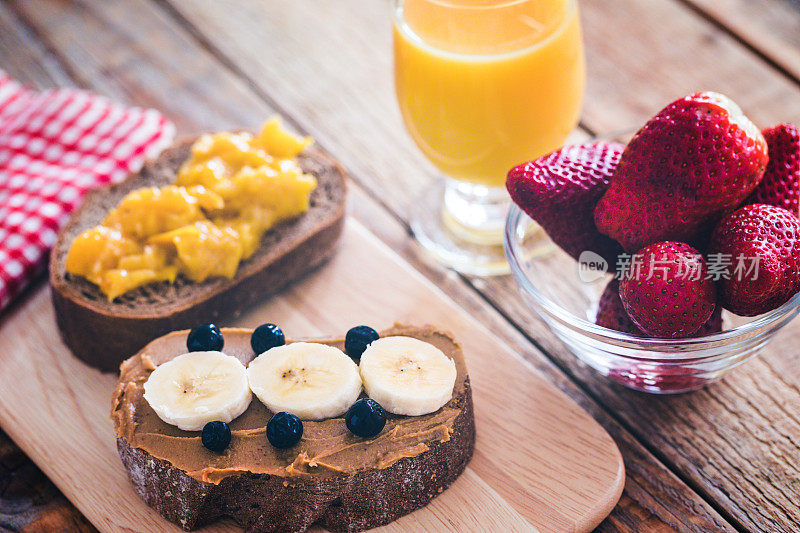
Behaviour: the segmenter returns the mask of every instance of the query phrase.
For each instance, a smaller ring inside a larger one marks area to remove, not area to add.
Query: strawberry
[[[600,298],[598,305],[597,314],[595,321],[596,324],[609,329],[634,335],[643,335],[641,331],[632,321],[623,306],[619,294],[619,282],[616,278],[612,278],[606,287]]]
[[[600,298],[595,323],[603,327],[638,336],[646,336],[633,322],[624,307],[619,294],[619,282],[616,278],[612,278],[606,287]],[[716,306],[712,315],[693,336],[699,337],[708,335],[722,331],[722,307]]]
[[[767,162],[767,145],[761,133],[730,99],[717,93],[703,92],[684,97],[668,105],[640,129],[625,149],[615,170],[609,187],[595,208],[595,220],[600,231],[620,242],[627,251],[634,252],[652,243],[667,240],[689,242],[705,227],[715,224],[723,214],[736,208],[755,188],[762,178]]]
[[[722,307],[719,305],[715,305],[714,311],[709,319],[695,334],[695,336],[700,337],[717,333],[722,331],[723,322],[722,317]]]
[[[707,264],[701,253],[685,243],[666,241],[647,246],[631,257],[631,261],[622,275],[619,290],[622,304],[633,322],[649,336],[673,338],[693,336],[711,317],[714,311],[716,292],[715,285],[708,275]]]
[[[717,257],[730,261],[727,279],[721,279],[719,283],[721,305],[730,311],[741,316],[755,316],[779,307],[800,290],[800,220],[792,213],[783,208],[762,204],[752,204],[743,207],[722,219],[712,235],[709,254],[723,254]]]
[[[624,148],[623,144],[598,142],[590,144],[568,146],[532,161],[519,165],[509,171],[506,186],[513,201],[527,214],[542,226],[554,242],[577,260],[583,251],[592,251],[600,255],[612,266],[617,263],[617,254],[623,251],[615,241],[599,233],[595,225],[593,214],[595,205],[607,188],[609,179]]]
[[[716,304],[714,311],[708,321],[702,325],[698,331],[693,336],[700,337],[705,336],[720,332],[722,331],[723,322],[722,317],[722,307]]]
[[[768,146],[769,160],[762,181],[749,197],[745,200],[744,204],[762,203],[784,208],[796,215],[800,215],[800,133],[795,125],[787,123],[762,130]]]
[[[630,388],[664,394],[673,394],[697,390],[714,380],[704,375],[690,364],[683,365],[659,365],[651,362],[637,363],[610,369],[608,374],[610,378]]]

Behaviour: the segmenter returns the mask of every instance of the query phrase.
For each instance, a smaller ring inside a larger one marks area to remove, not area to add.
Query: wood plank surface
[[[517,289],[507,282],[499,282],[491,293],[492,300],[503,306],[509,316],[554,355],[607,406],[645,443],[718,507],[740,528],[756,531],[795,531],[800,513],[800,491],[795,459],[800,451],[800,388],[796,351],[800,338],[800,325],[796,322],[784,330],[760,357],[717,384],[698,393],[671,398],[646,397],[610,384],[582,366],[549,334],[544,334],[525,306],[512,298]],[[762,61],[726,33],[697,19],[690,9],[664,2],[618,2],[619,12],[612,20],[601,21],[603,2],[582,3],[589,53],[590,85],[585,124],[596,131],[610,130],[619,115],[638,122],[680,92],[669,95],[666,91],[687,91],[702,88],[713,88],[731,94],[761,126],[800,118],[800,93],[796,83]]]
[[[62,60],[79,84],[103,91],[113,97],[139,104],[150,103],[173,114],[183,132],[245,123],[238,113],[233,118],[221,119],[216,115],[208,116],[232,100],[248,111],[252,125],[271,111],[231,81],[230,74],[217,64],[215,76],[206,77],[202,102],[194,93],[195,87],[187,76],[175,76],[162,62],[161,55],[165,49],[176,53],[185,70],[192,69],[202,72],[213,70],[215,63],[200,49],[184,39],[182,31],[168,26],[160,15],[143,4],[131,4],[137,16],[131,19],[131,29],[120,38],[126,45],[123,49],[113,47],[120,37],[115,18],[120,16],[119,5],[96,5],[85,5],[82,12],[75,12],[70,5],[53,12],[53,6],[42,2],[37,6],[27,4],[26,20],[37,34],[43,35],[48,49],[64,49]],[[623,499],[604,529],[624,530],[637,529],[640,521],[651,528],[714,530],[726,527],[724,521],[704,502],[667,470],[548,361],[483,301],[480,296],[466,289],[463,281],[437,266],[429,267],[421,262],[405,228],[380,208],[376,202],[365,197],[357,197],[350,203],[354,213],[368,222],[371,228],[448,292],[507,341],[527,356],[560,387],[564,389],[607,428],[618,442],[629,461],[635,459]],[[106,78],[126,74],[115,71],[122,63],[150,81],[145,84],[135,79],[130,81],[137,90],[125,90]],[[191,114],[175,116],[172,108],[176,95],[192,104]],[[176,38],[178,45],[164,45],[164,40]],[[83,47],[97,52],[74,50]],[[88,25],[90,31],[76,31]]]
[[[325,143],[344,161],[364,161],[372,153],[382,153],[373,159],[374,193],[391,190],[387,203],[401,215],[419,189],[406,166],[418,167],[416,152],[404,136],[392,97],[387,5],[319,1],[313,13],[293,14],[280,2],[252,2],[237,10],[211,1],[171,0],[172,4],[204,39],[207,46],[236,67],[283,109],[291,109],[303,127],[321,136],[356,116],[367,118],[357,126],[366,136],[326,136]],[[534,316],[529,315],[509,280],[475,280],[475,286],[527,333],[591,389],[593,395],[624,420],[627,427],[740,525],[752,529],[791,529],[800,513],[800,498],[791,457],[797,457],[799,423],[787,421],[784,403],[800,403],[793,379],[776,386],[783,394],[770,398],[737,383],[755,373],[760,383],[773,383],[777,377],[766,367],[772,361],[789,362],[780,349],[789,350],[793,341],[775,342],[764,358],[749,364],[748,371],[735,374],[726,382],[699,394],[673,399],[652,398],[620,389],[581,366]],[[677,96],[705,87],[731,94],[760,125],[800,118],[800,101],[798,87],[722,31],[707,24],[690,9],[678,3],[666,1],[640,2],[617,0],[613,2],[583,2],[589,75],[584,124],[594,131],[610,131],[638,123]],[[303,85],[310,72],[329,80],[338,90],[329,94],[323,104],[305,108],[302,102],[318,100],[320,87]],[[696,413],[707,411],[725,419],[727,425],[719,426],[704,418],[702,440],[698,440]],[[344,27],[359,27],[360,39],[339,40],[336,47],[330,47]],[[776,453],[763,454],[763,436],[768,435]],[[800,331],[795,323],[782,337],[796,339]],[[725,389],[728,383],[741,392],[732,399]],[[275,45],[265,49],[258,45],[268,37]],[[758,396],[758,403],[745,401],[749,395]],[[742,428],[737,419],[753,423]],[[775,422],[788,429],[775,430]]]
[[[800,2],[796,0],[760,0],[756,2],[749,0],[682,0],[707,16],[710,22],[722,26],[748,46],[753,48],[766,59],[778,66],[796,80],[800,78],[800,27]]]
[[[690,7],[673,0],[601,0],[580,2],[586,44],[588,83],[582,123],[594,131],[607,132],[639,125],[672,100],[695,91],[713,90],[730,95],[757,125],[765,127],[780,121],[800,121],[800,101],[797,84],[766,63],[723,30],[710,24]],[[762,2],[752,2],[753,6],[760,6]]]
[[[478,432],[476,451],[466,474],[422,511],[400,518],[392,528],[415,531],[433,531],[445,524],[453,530],[477,530],[483,526],[502,531],[527,531],[533,527],[570,531],[590,531],[613,509],[624,486],[624,466],[615,443],[602,427],[547,381],[523,359],[359,224],[350,219],[337,255],[327,264],[276,297],[256,307],[228,325],[253,327],[264,322],[279,323],[289,337],[300,338],[339,335],[354,324],[369,323],[383,329],[397,320],[406,323],[433,324],[453,332],[463,346],[471,380]],[[108,413],[116,377],[90,368],[71,355],[58,337],[47,287],[43,286],[5,316],[0,336],[0,383],[12,383],[16,386],[0,388],[0,423],[25,452],[30,455],[73,503],[102,531],[177,531],[138,499],[116,454],[115,437]]]
[[[230,51],[249,42],[244,30],[208,31],[218,26],[204,23],[189,25],[190,35],[175,25],[173,6],[162,4],[163,14],[133,1],[123,8],[119,2],[53,5],[34,1],[22,11],[25,20],[59,57],[75,82],[135,103],[148,103],[168,110],[186,131],[246,123],[250,101],[264,99],[296,117],[302,128],[324,138],[323,144],[348,163],[359,181],[401,216],[412,197],[430,178],[429,168],[403,134],[395,113],[389,73],[386,36],[373,6],[343,7],[351,33],[339,27],[323,35],[328,49],[295,50],[298,69],[318,68],[317,78],[329,79],[325,62],[342,48],[347,67],[335,84],[296,85],[297,101],[272,90],[278,72],[269,71],[273,53],[291,53],[292,49],[256,48],[264,57],[257,62],[230,56]],[[723,519],[634,440],[625,428],[633,430],[666,463],[745,529],[757,529],[760,524],[791,530],[785,514],[776,521],[765,523],[759,510],[742,520],[738,508],[754,507],[749,500],[753,487],[746,487],[727,500],[707,489],[701,448],[684,463],[674,460],[693,439],[709,441],[704,446],[714,449],[719,438],[712,427],[697,435],[691,426],[681,442],[668,442],[665,454],[661,448],[664,431],[687,432],[682,411],[690,408],[680,402],[641,399],[640,395],[609,386],[590,371],[580,367],[526,310],[508,280],[472,282],[482,293],[472,294],[461,280],[421,263],[402,226],[367,197],[352,210],[370,217],[382,216],[386,222],[369,226],[465,306],[525,352],[612,433],[626,457],[630,470],[624,498],[602,529],[685,529],[708,530],[725,527]],[[792,118],[779,115],[781,104],[792,98],[792,83],[682,4],[655,2],[582,2],[590,67],[586,125],[600,132],[638,122],[679,93],[716,79],[717,57],[726,89],[750,111],[751,104],[769,104],[758,120],[770,121]],[[222,2],[223,24],[235,23],[255,31],[252,35],[279,45],[281,32],[294,34],[302,21],[278,12],[275,21],[263,20],[263,7],[247,1],[235,6]],[[756,455],[763,444],[749,442],[765,424],[788,417],[775,410],[774,401],[757,425],[743,435],[727,435]],[[721,473],[708,475],[723,489],[740,482],[745,474],[735,471],[747,457],[734,456]],[[528,344],[527,336],[549,350],[556,363],[587,387],[587,397]],[[750,404],[734,397],[735,414],[727,421],[736,430],[739,411],[758,411],[762,403]],[[486,296],[525,333],[516,332],[480,298]],[[778,401],[790,410],[797,391],[779,389]],[[206,3],[199,14],[187,13],[180,4],[178,21],[215,13]],[[197,47],[198,40],[233,69],[231,73]],[[716,398],[701,400],[696,408],[715,414]],[[233,107],[226,102],[249,92],[256,95]],[[637,416],[640,403],[665,406]],[[609,408],[626,426],[621,428],[594,400]],[[783,467],[768,470],[770,478],[792,472]],[[778,440],[778,455],[797,451]],[[323,15],[315,23],[323,23],[331,2],[319,2]],[[772,507],[769,494],[763,514],[782,514]],[[160,50],[178,57],[178,62],[160,59]],[[185,77],[174,71],[174,67],[191,71]],[[788,112],[797,115],[795,105],[784,105]],[[648,31],[635,29],[640,18]],[[641,418],[650,418],[649,424],[640,429]],[[337,116],[335,106],[343,106],[345,112]],[[741,82],[742,72],[754,74]],[[261,117],[251,113],[251,125]],[[275,1],[277,11],[287,5]],[[39,68],[29,63],[23,70]],[[777,371],[797,370],[783,366]],[[702,66],[703,74],[691,70]]]
[[[29,532],[44,531],[63,531],[90,532],[95,530],[85,517],[74,507],[42,472],[11,440],[5,433],[0,432],[0,530]]]
[[[4,432],[0,432],[0,530],[30,533],[57,531],[91,532],[96,530],[90,523],[26,455],[14,443]],[[46,87],[72,84],[72,80],[62,69],[57,59],[47,52],[43,45],[27,29],[22,21],[4,4],[0,4],[0,66],[21,82],[31,87]]]

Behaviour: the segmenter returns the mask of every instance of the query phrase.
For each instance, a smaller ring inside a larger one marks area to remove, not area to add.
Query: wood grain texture
[[[13,442],[5,433],[0,433],[0,530],[27,532],[66,531],[85,532],[96,531],[80,512],[64,496],[41,471]],[[24,24],[4,2],[0,7],[0,66],[12,76],[29,86],[46,87],[71,83],[71,79],[60,67],[59,63],[26,28]]]
[[[796,0],[762,0],[755,2],[748,0],[683,0],[705,14],[711,20],[725,28],[749,46],[756,50],[767,59],[782,68],[796,80],[800,78],[800,29],[800,3]]]
[[[354,324],[368,323],[383,327],[397,321],[420,324],[431,323],[453,332],[463,347],[472,385],[477,433],[476,451],[468,467],[470,472],[423,510],[408,515],[395,522],[406,530],[431,531],[444,521],[454,530],[474,530],[491,523],[500,530],[528,530],[532,527],[568,531],[589,531],[613,509],[624,487],[624,466],[614,441],[594,420],[548,382],[518,354],[492,336],[489,331],[355,221],[349,221],[338,255],[331,262],[263,305],[258,306],[228,325],[253,327],[265,322],[279,323],[291,338],[318,337],[345,331]],[[8,314],[0,334],[0,382],[17,384],[0,389],[0,423],[75,505],[102,531],[163,531],[172,529],[136,496],[116,455],[114,431],[108,417],[110,398],[117,377],[88,368],[70,354],[58,338],[46,286]],[[473,512],[456,512],[465,507]]]
[[[60,492],[53,484],[10,439],[5,433],[0,432],[0,529],[4,530],[28,532],[63,530],[81,532],[93,532],[94,528],[86,519]]]
[[[258,86],[253,87],[258,93],[242,89],[248,85],[238,82],[205,51],[160,13],[143,2],[129,2],[128,7],[136,16],[128,16],[128,26],[120,29],[113,18],[121,16],[119,3],[84,3],[77,13],[70,5],[55,9],[52,3],[42,2],[16,4],[26,21],[45,39],[48,47],[59,51],[62,61],[82,85],[106,92],[113,97],[140,104],[149,103],[174,113],[176,96],[192,103],[190,114],[175,116],[182,128],[189,131],[226,126],[236,121],[254,125],[272,110],[257,96],[272,98]],[[383,170],[373,162],[371,151],[382,152],[370,146],[360,146],[362,152],[352,155],[353,142],[362,143],[370,136],[373,119],[364,121],[366,128],[346,134],[326,112],[314,113],[310,118],[322,120],[322,126],[334,132],[325,135],[340,155],[348,156],[357,179],[378,193],[378,203],[355,189],[351,203],[352,211],[387,242],[474,315],[490,326],[494,333],[513,346],[604,425],[619,443],[628,461],[637,463],[630,468],[626,494],[604,528],[610,530],[669,529],[708,531],[728,528],[725,521],[639,444],[601,408],[570,381],[497,313],[488,307],[480,294],[470,290],[461,279],[435,265],[428,265],[408,236],[407,228],[380,207],[379,203],[398,197],[405,201],[409,196],[403,185],[411,181],[424,185],[431,176],[407,139],[399,123],[387,130],[394,138],[377,137],[375,146],[385,146],[396,141],[399,147],[389,150],[388,171],[397,166],[410,177],[404,182],[402,174],[386,177]],[[202,104],[194,92],[196,86],[189,75],[175,75],[166,65],[172,62],[162,58],[163,41],[174,39],[180,44],[166,46],[171,54],[176,54],[186,72],[215,72],[215,76],[205,78]],[[134,74],[117,71],[120,64],[133,68],[148,80],[148,84],[136,79],[130,81],[137,89],[133,95],[106,78]],[[388,116],[395,114],[387,66],[375,67],[386,87],[380,103],[389,107]],[[231,100],[247,111],[249,117],[221,118],[215,109],[226,108]],[[372,107],[373,102],[354,91],[348,113],[360,113],[358,99]],[[304,113],[330,104],[306,100],[299,104]],[[370,41],[359,39],[359,46],[373,47]],[[388,57],[385,53],[378,59],[388,66]],[[307,75],[300,83],[304,86],[314,77]],[[352,67],[361,68],[367,59],[363,58]],[[114,47],[119,40],[126,42],[126,48]],[[300,63],[303,68],[320,66]],[[89,24],[89,31],[77,31]]]
[[[588,84],[582,122],[593,131],[606,132],[638,126],[672,100],[695,91],[712,90],[724,93],[734,99],[757,125],[764,127],[780,121],[800,121],[800,102],[797,85],[721,29],[709,23],[690,7],[674,0],[601,0],[580,2],[586,43]],[[762,2],[750,2],[754,9],[761,9]]]
[[[194,35],[187,35],[170,20],[170,7],[165,14],[134,1],[128,8],[138,16],[126,18],[129,27],[119,28],[120,3],[83,3],[80,11],[46,2],[25,2],[23,15],[74,72],[79,83],[137,103],[149,102],[165,109],[182,109],[173,96],[178,94],[193,104],[190,114],[175,117],[184,129],[195,130],[218,126],[214,120],[255,124],[260,118],[260,97],[285,109],[304,129],[324,138],[324,145],[345,161],[362,184],[400,215],[414,194],[430,179],[429,168],[406,138],[395,109],[389,69],[388,44],[383,5],[345,4],[338,19],[341,24],[322,34],[323,44],[315,45],[301,40],[315,37],[297,29],[304,19],[280,11],[288,4],[276,2],[273,20],[263,18],[264,7],[253,2],[221,5],[218,25],[202,23]],[[629,478],[623,500],[602,528],[606,530],[628,529],[711,530],[725,527],[725,522],[612,419],[593,401],[571,383],[520,334],[484,303],[481,294],[466,290],[462,280],[425,263],[407,236],[406,228],[380,209],[373,200],[366,198],[354,204],[352,211],[367,218],[371,229],[392,245],[507,342],[511,342],[603,424],[618,441],[629,465]],[[226,54],[257,38],[261,46],[247,52],[263,54],[260,60],[244,64],[231,61],[235,74],[246,73],[249,83],[236,82],[237,77],[208,56],[192,37]],[[598,2],[595,24],[611,24],[617,33],[625,33],[630,22],[607,2]],[[555,361],[581,379],[598,380],[591,372],[570,367],[571,358],[553,339]],[[514,317],[526,334],[542,343],[542,325],[521,312]],[[162,49],[176,55],[193,74],[181,77],[168,69],[173,62],[159,57]],[[628,110],[630,117],[642,117],[666,102],[653,98]],[[233,99],[250,112],[249,120],[234,108],[235,117],[226,119],[215,111]],[[331,2],[314,3],[321,16],[307,18],[316,25],[338,20],[330,16]],[[515,292],[499,292],[499,308],[507,314],[519,300]],[[107,77],[126,74],[118,71],[120,63],[141,74],[126,73],[135,91]],[[304,45],[300,52],[280,43],[283,32]],[[495,283],[478,280],[473,283],[483,294],[497,292]],[[643,71],[633,77],[638,89],[652,90]],[[591,72],[587,108],[602,92],[591,89],[597,74]],[[296,71],[285,81],[278,67],[297,63]],[[336,82],[308,84],[310,68],[317,80],[337,75]],[[201,100],[190,76],[198,76],[205,82]],[[594,44],[586,22],[588,47],[609,46],[615,41]],[[218,16],[206,3],[195,16]],[[606,389],[591,394],[605,404]],[[689,15],[690,28],[705,28]],[[287,55],[286,64],[275,60],[272,54]],[[80,33],[85,18],[92,33]],[[120,30],[127,47],[116,46]],[[287,99],[285,91],[300,91],[293,99]],[[274,92],[275,77],[285,92]],[[630,55],[631,46],[612,53]],[[615,25],[616,16],[623,17],[627,22]],[[230,31],[215,32],[220,23]],[[603,128],[602,122],[595,121],[593,128]],[[167,43],[174,38],[180,47]],[[262,46],[268,37],[271,47]]]
[[[651,398],[611,384],[581,365],[544,328],[520,301],[513,299],[517,289],[509,282],[499,280],[490,293],[492,300],[505,309],[509,317],[552,354],[598,398],[623,420],[624,424],[727,514],[741,528],[756,531],[794,531],[800,514],[800,491],[794,458],[799,454],[800,383],[798,379],[796,347],[800,341],[800,324],[794,322],[766,348],[764,354],[718,384],[698,393],[671,398]],[[730,93],[761,126],[799,118],[800,92],[795,84],[717,28],[698,21],[688,9],[676,4],[667,10],[667,2],[623,3],[621,15],[602,21],[602,2],[582,4],[589,52],[590,85],[585,124],[598,131],[612,129],[620,116],[639,121],[678,93],[663,93],[709,87]],[[660,104],[653,101],[660,95],[665,99]],[[645,48],[634,43],[649,43]]]
[[[5,3],[0,3],[0,53],[0,67],[21,82],[25,84],[37,87],[49,87],[61,84],[67,85],[72,83],[72,79],[63,69],[61,64],[45,47],[42,42],[38,40],[21,18]]]
[[[240,9],[227,9],[218,2],[190,2],[175,0],[171,3],[211,50],[221,55],[280,107],[291,111],[303,127],[324,138],[325,145],[349,165],[371,165],[363,175],[376,177],[364,184],[401,215],[416,195],[418,179],[408,167],[421,168],[414,148],[409,149],[392,99],[386,6],[319,2],[313,12],[295,13],[280,2],[249,3]],[[590,76],[584,123],[593,130],[613,130],[642,120],[675,97],[700,88],[713,88],[733,95],[761,125],[800,116],[797,87],[725,33],[709,25],[684,5],[668,1],[631,2],[589,2],[583,3]],[[789,463],[761,455],[756,432],[785,417],[777,407],[744,439],[734,439],[733,449],[750,450],[725,463],[716,449],[728,447],[733,436],[710,425],[705,428],[706,447],[700,446],[684,412],[662,408],[643,413],[643,406],[669,404],[670,400],[655,399],[620,390],[578,365],[559,343],[550,341],[545,347],[562,366],[589,386],[595,399],[610,407],[639,438],[743,527],[791,529],[800,511],[795,506],[797,495]],[[477,280],[474,285],[499,309],[509,313],[525,308],[507,280]],[[551,337],[542,323],[519,311],[512,318],[527,335],[541,343]],[[338,91],[322,96],[319,87],[302,84],[310,71],[331,81]],[[750,418],[755,406],[740,402],[729,422],[731,431],[743,432],[735,420]],[[330,132],[357,116],[362,122],[353,126],[365,136],[333,136]],[[798,453],[791,439],[774,436],[784,458]],[[359,38],[336,41],[343,27],[357,27]],[[767,483],[764,471],[780,472],[781,476]],[[719,406],[715,400],[707,400],[702,409]],[[500,298],[495,288],[509,286]],[[259,46],[269,36],[272,47]],[[742,484],[742,476],[759,481]],[[318,106],[303,106],[307,101],[321,102]],[[765,383],[774,379],[762,374]]]

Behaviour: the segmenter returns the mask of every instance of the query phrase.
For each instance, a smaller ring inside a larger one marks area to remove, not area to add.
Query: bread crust
[[[81,278],[69,276],[65,271],[66,256],[73,239],[83,231],[99,223],[127,192],[143,186],[162,186],[173,182],[177,169],[188,156],[192,140],[186,140],[167,150],[155,160],[148,162],[142,170],[121,183],[90,192],[59,234],[50,258],[49,275],[56,320],[63,341],[76,356],[88,364],[104,371],[117,371],[120,364],[154,338],[174,330],[190,328],[201,322],[226,322],[269,294],[276,292],[319,266],[332,256],[343,230],[345,218],[346,176],[344,171],[333,159],[318,151],[308,150],[298,158],[302,168],[318,177],[318,187],[312,192],[310,209],[303,216],[273,228],[264,237],[258,251],[240,265],[233,280],[216,279],[196,284],[183,280],[173,285],[163,282],[140,287],[110,303],[95,285]]]
[[[135,490],[144,501],[167,519],[176,523],[186,530],[195,529],[223,517],[230,517],[249,532],[302,532],[316,523],[331,531],[354,532],[381,526],[424,506],[445,489],[463,472],[474,451],[475,431],[470,382],[466,379],[463,408],[454,421],[449,441],[432,443],[429,450],[417,456],[402,458],[387,468],[360,470],[351,475],[317,477],[313,476],[291,478],[245,472],[227,477],[217,485],[197,480],[169,463],[131,446],[124,437],[117,437],[117,448]]]

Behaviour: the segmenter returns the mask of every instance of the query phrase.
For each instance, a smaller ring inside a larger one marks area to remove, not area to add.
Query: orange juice
[[[508,170],[514,165],[537,157],[559,147],[577,123],[585,80],[585,66],[577,5],[574,0],[407,0],[398,2],[394,25],[395,80],[398,100],[405,123],[416,143],[431,161],[447,175],[459,180],[492,187],[503,185]]]

